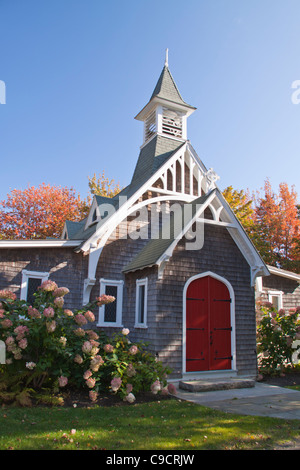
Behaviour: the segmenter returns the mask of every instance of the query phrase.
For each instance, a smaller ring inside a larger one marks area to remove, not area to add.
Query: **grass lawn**
[[[283,443],[300,437],[300,423],[296,420],[287,421],[279,419],[235,415],[219,412],[208,408],[174,399],[124,406],[80,408],[50,408],[44,407],[24,408],[6,407],[0,409],[0,450],[89,450],[166,450],[170,451],[175,450],[246,450],[271,449]]]

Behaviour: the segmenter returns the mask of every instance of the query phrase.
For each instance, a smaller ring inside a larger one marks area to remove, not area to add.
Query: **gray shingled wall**
[[[87,257],[75,253],[73,248],[69,248],[25,249],[21,248],[19,249],[10,249],[0,250],[0,289],[5,289],[9,288],[19,296],[23,269],[30,271],[50,272],[49,278],[55,281],[59,286],[63,286],[69,288],[70,292],[65,298],[65,307],[70,309],[75,308],[80,308],[82,305],[83,281],[87,276]]]
[[[268,301],[268,290],[283,291],[283,308],[286,309],[295,308],[300,306],[300,287],[299,283],[293,280],[272,274],[272,275],[263,278],[263,292],[261,296],[262,300]]]
[[[227,279],[233,287],[235,295],[236,341],[237,369],[239,374],[256,375],[256,336],[254,288],[250,286],[250,267],[225,228],[206,225],[204,247],[199,251],[186,251],[184,239],[179,243],[164,271],[164,279],[158,282],[157,311],[159,328],[157,330],[157,341],[161,346],[160,357],[168,362],[173,369],[174,374],[181,375],[182,365],[182,317],[183,289],[186,282],[190,277],[207,271],[211,271]]]
[[[119,240],[111,241],[103,250],[97,269],[97,279],[96,284],[92,291],[92,298],[99,294],[99,281],[101,277],[109,279],[124,279],[123,306],[123,325],[130,329],[130,340],[135,341],[144,341],[149,342],[149,349],[173,369],[173,376],[181,376],[182,368],[182,328],[183,290],[186,281],[194,275],[207,271],[211,271],[227,279],[231,284],[235,292],[236,310],[236,326],[237,368],[239,374],[256,375],[256,347],[254,290],[250,285],[250,267],[225,228],[206,225],[205,230],[205,240],[204,247],[198,251],[186,251],[184,247],[185,241],[179,242],[170,261],[166,264],[163,280],[157,280],[157,267],[147,268],[123,275],[121,271],[138,253],[147,241],[143,240]],[[148,277],[148,329],[134,329],[135,312],[136,280]],[[115,328],[106,329],[109,334],[120,330]]]

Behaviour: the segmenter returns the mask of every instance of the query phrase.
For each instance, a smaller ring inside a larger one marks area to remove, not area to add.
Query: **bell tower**
[[[167,48],[165,62],[163,69],[150,99],[146,106],[140,112],[135,118],[136,119],[144,122],[144,130],[143,145],[147,144],[153,137],[158,135],[184,142],[187,140],[187,117],[193,113],[196,109],[185,102],[182,98],[169,69],[168,60],[168,50]]]

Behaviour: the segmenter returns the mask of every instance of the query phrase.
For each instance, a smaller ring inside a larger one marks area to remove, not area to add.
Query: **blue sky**
[[[88,176],[104,172],[125,187],[130,181],[142,142],[142,124],[133,118],[149,100],[164,64],[165,49],[169,47],[169,67],[184,100],[198,109],[188,120],[188,137],[205,165],[213,168],[220,176],[219,187],[223,189],[230,184],[237,189],[259,190],[267,177],[276,191],[280,182],[286,182],[300,194],[300,106],[292,103],[292,83],[300,78],[300,0],[150,0],[42,0],[0,0],[0,79],[6,83],[6,105],[0,105],[0,148],[1,170],[0,200],[13,188],[24,189],[28,184],[36,186],[43,182],[63,186],[74,187],[84,198],[88,193]]]

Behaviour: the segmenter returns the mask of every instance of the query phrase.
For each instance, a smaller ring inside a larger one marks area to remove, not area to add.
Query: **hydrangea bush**
[[[17,299],[15,294],[7,290],[0,291],[0,339],[6,343],[6,364],[1,366],[0,389],[10,393],[9,383],[18,384],[19,389],[31,386],[30,391],[35,393],[43,387],[55,391],[69,388],[86,389],[92,402],[96,402],[100,393],[113,393],[130,403],[134,402],[136,394],[143,390],[150,390],[154,393],[174,393],[171,385],[167,386],[166,378],[170,371],[150,353],[142,343],[132,344],[129,339],[129,330],[125,328],[111,338],[89,326],[96,320],[93,311],[99,306],[115,301],[114,297],[103,295],[80,309],[72,311],[64,307],[64,296],[70,292],[66,287],[58,287],[54,281],[46,280],[36,292],[33,305]]]
[[[260,374],[276,374],[282,372],[287,368],[294,368],[298,360],[298,354],[300,350],[300,307],[295,308],[288,311],[281,309],[278,312],[270,302],[258,303],[257,320],[257,339],[258,361],[258,366]]]

